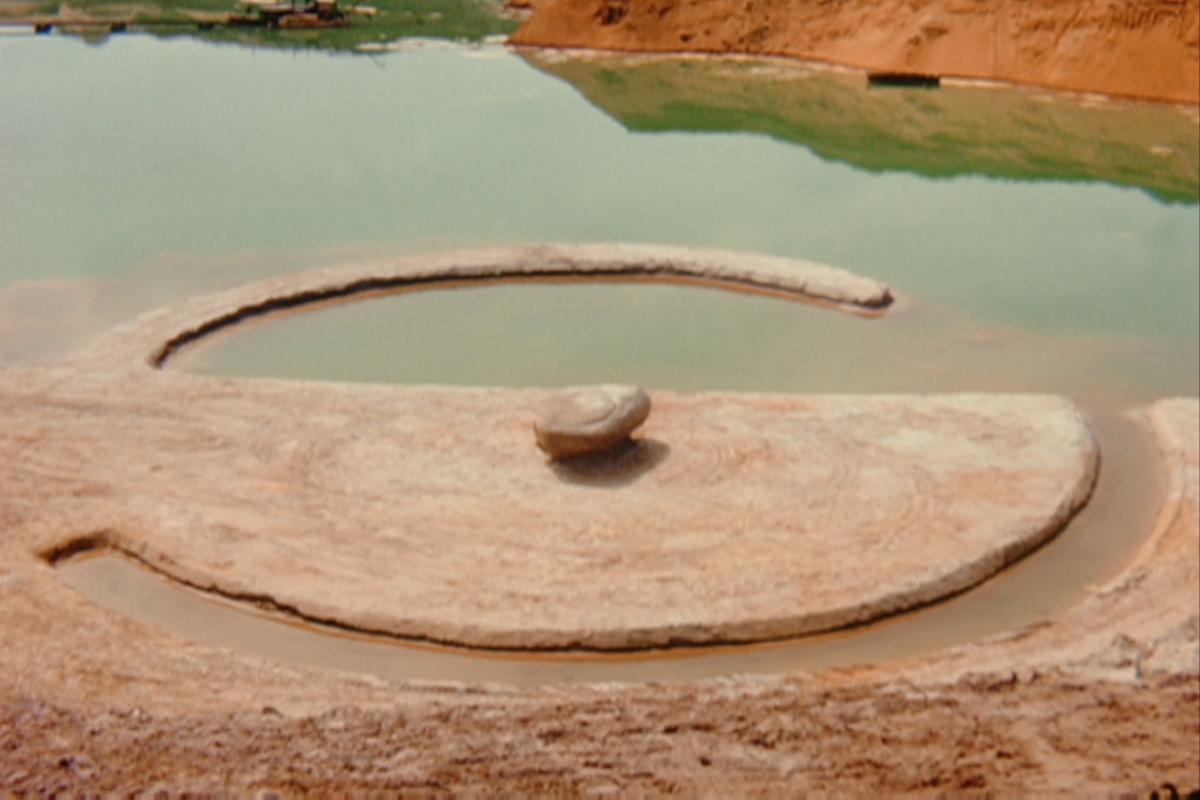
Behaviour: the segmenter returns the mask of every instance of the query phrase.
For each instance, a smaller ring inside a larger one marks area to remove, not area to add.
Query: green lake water
[[[1196,393],[1200,246],[1195,116],[1188,110],[993,89],[879,92],[846,74],[773,64],[706,65],[700,61],[524,58],[498,47],[412,42],[396,51],[361,54],[232,47],[189,39],[115,38],[100,48],[56,37],[5,37],[0,46],[0,359],[50,356],[133,314],[195,293],[337,261],[463,245],[531,241],[636,241],[746,249],[831,263],[888,281],[916,303],[905,325],[953,329],[1011,357],[998,340],[1061,355],[1069,371],[1075,346],[1154,393]],[[977,131],[970,109],[996,134],[989,158],[947,143],[963,133],[936,127],[945,118]],[[397,347],[428,314],[397,300]],[[441,308],[464,325],[489,313],[491,300],[462,299],[461,313]],[[837,347],[841,335],[807,320],[812,351]],[[828,142],[838,128],[875,145],[830,152]],[[452,380],[454,376],[391,373],[398,349],[381,353],[389,379]],[[890,139],[879,133],[879,103],[900,109]],[[644,121],[674,102],[693,110],[651,127]],[[553,301],[527,299],[551,316],[529,320],[544,333],[554,325]],[[386,333],[344,329],[345,351],[360,337]],[[625,74],[623,89],[602,94],[597,86]],[[854,388],[849,366],[827,384]],[[911,344],[937,360],[939,341]],[[339,348],[332,347],[329,376],[340,375]],[[876,337],[882,322],[853,322]],[[346,312],[374,326],[371,312]],[[705,68],[715,90],[704,96]],[[1050,161],[1042,178],[1030,167]]]

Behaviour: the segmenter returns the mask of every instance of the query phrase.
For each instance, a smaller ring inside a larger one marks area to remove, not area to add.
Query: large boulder
[[[554,460],[558,460],[606,451],[626,440],[635,429],[645,421],[650,411],[650,398],[645,390],[637,386],[608,384],[567,388],[555,394],[548,404],[542,417],[533,424],[538,446]]]

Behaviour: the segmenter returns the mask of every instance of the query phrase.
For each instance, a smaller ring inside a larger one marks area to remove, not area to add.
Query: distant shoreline
[[[654,53],[730,54],[785,57],[841,65],[859,69],[997,81],[1077,92],[1200,106],[1200,0],[1155,0],[1113,7],[1082,1],[1058,4],[977,4],[967,7],[939,0],[905,3],[898,0],[843,0],[837,4],[778,0],[662,0],[641,5],[622,0],[546,0],[530,5],[531,15],[509,40],[512,45]]]

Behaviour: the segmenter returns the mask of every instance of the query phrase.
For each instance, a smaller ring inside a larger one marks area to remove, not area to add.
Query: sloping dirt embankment
[[[511,37],[512,44],[645,52],[731,53],[791,57],[836,63],[874,71],[899,71],[1004,81],[1189,104],[1200,104],[1200,0],[1071,0],[1022,0],[675,0],[544,0],[533,5],[533,16]]]

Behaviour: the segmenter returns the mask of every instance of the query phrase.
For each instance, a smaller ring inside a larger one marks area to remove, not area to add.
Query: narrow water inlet
[[[394,678],[518,684],[681,680],[737,673],[770,673],[853,665],[917,655],[1038,622],[1076,602],[1127,561],[1152,525],[1161,490],[1150,436],[1137,423],[1115,414],[1102,414],[1093,420],[1105,459],[1092,500],[1061,535],[986,583],[941,603],[866,626],[801,639],[745,646],[693,647],[615,655],[580,652],[528,654],[436,646],[318,626],[185,587],[105,549],[102,538],[94,540],[97,547],[52,554],[60,578],[92,600],[139,621],[169,629],[197,641],[279,661]]]

